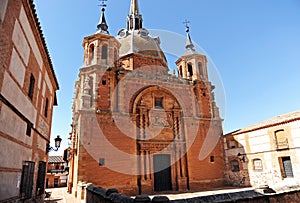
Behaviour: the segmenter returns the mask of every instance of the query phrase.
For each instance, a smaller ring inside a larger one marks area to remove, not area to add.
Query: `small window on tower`
[[[182,66],[180,66],[179,69],[179,74],[182,78],[183,77],[182,70]]]
[[[108,55],[107,51],[108,53],[108,48],[106,44],[105,43],[102,47],[102,55],[101,59],[107,59]]]
[[[116,47],[114,50],[114,62],[116,65],[118,58],[118,53]]]
[[[199,72],[202,77],[204,76],[203,67],[201,62],[198,63]]]
[[[193,68],[192,64],[189,63],[188,66],[188,71],[189,77],[192,77],[193,75]]]
[[[94,44],[91,44],[89,48],[89,63],[91,64],[93,62],[95,55],[95,49]]]
[[[159,97],[155,98],[155,108],[163,108],[163,98],[162,97]]]
[[[102,84],[103,86],[106,85],[106,80],[102,80]]]

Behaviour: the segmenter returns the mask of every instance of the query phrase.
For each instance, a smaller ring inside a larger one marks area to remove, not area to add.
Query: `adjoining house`
[[[0,153],[1,157],[0,166],[0,202],[43,202],[47,160],[50,140],[50,136],[52,121],[53,106],[57,105],[56,92],[59,87],[36,12],[33,0],[1,0],[0,3]]]
[[[239,186],[252,186],[258,188],[268,186],[275,189],[277,188],[286,186],[291,187],[300,185],[300,110],[282,115],[228,134],[223,137],[226,160],[226,179],[228,184]]]
[[[46,188],[65,187],[67,186],[68,170],[69,172],[68,164],[63,158],[62,156],[49,156],[47,169],[46,182]]]

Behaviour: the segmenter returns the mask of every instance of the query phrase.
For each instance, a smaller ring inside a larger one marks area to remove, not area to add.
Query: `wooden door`
[[[154,172],[155,170],[154,177],[154,190],[157,191],[171,191],[172,189],[171,170],[171,159],[170,155],[165,154],[161,154],[159,155],[154,155]]]

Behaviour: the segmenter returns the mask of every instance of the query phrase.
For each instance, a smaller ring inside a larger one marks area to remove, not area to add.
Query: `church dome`
[[[123,29],[119,31],[117,38],[121,45],[119,53],[120,57],[126,56],[126,55],[134,53],[161,59],[165,62],[166,62],[166,58],[163,52],[160,47],[160,41],[159,37],[152,37],[146,29],[142,28],[138,29],[140,30],[132,30],[128,31],[127,29]]]

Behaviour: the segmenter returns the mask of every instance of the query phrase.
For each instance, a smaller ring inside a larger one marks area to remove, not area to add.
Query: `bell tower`
[[[77,93],[76,94],[79,99],[75,101],[83,101],[75,104],[74,106],[79,110],[89,110],[93,111],[95,108],[97,103],[98,95],[99,90],[98,85],[101,81],[105,81],[105,77],[104,73],[110,68],[114,67],[117,63],[119,56],[119,50],[121,45],[115,37],[109,34],[108,27],[105,16],[105,9],[106,5],[103,0],[100,19],[95,33],[91,35],[84,38],[82,45],[84,49],[84,57],[83,66],[80,70],[79,76],[79,80],[76,84]],[[103,87],[107,88],[100,91],[107,91],[108,85]]]
[[[208,81],[207,64],[207,59],[205,55],[201,55],[196,51],[193,43],[190,36],[190,29],[188,25],[186,25],[186,27],[187,39],[185,49],[186,47],[186,53],[182,56],[176,61],[176,64],[178,68],[178,73],[179,77],[181,77],[185,79],[192,80],[192,81],[197,80]]]
[[[118,41],[114,37],[109,34],[108,27],[105,16],[105,9],[106,5],[102,3],[102,10],[101,8],[102,13],[98,24],[96,33],[90,36],[84,38],[83,44],[84,50],[84,66],[101,65],[107,68],[109,66],[113,66],[116,62],[119,56],[119,51],[120,45]]]

